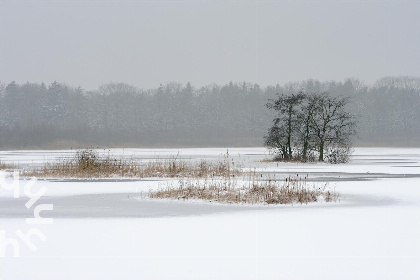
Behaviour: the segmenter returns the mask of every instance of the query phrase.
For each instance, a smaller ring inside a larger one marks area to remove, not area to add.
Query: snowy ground
[[[0,190],[0,230],[5,230],[6,236],[16,238],[15,231],[21,229],[24,233],[33,226],[42,231],[48,239],[44,242],[32,237],[38,249],[34,252],[21,242],[19,258],[12,258],[12,247],[7,248],[6,257],[0,259],[0,279],[420,279],[420,149],[357,149],[351,163],[346,165],[306,164],[281,164],[261,162],[268,155],[264,148],[228,149],[235,163],[259,172],[274,174],[278,177],[296,173],[307,174],[314,183],[327,182],[341,194],[341,203],[324,203],[288,206],[247,206],[141,200],[138,194],[158,187],[162,180],[110,180],[94,181],[72,180],[38,181],[33,190],[45,186],[48,190],[40,202],[54,204],[54,210],[41,212],[42,216],[55,218],[53,225],[25,225],[25,218],[31,216],[31,211],[26,209],[23,187],[28,181],[20,181],[21,198],[14,200],[12,192]],[[176,155],[189,160],[218,160],[227,149],[164,149],[158,150],[126,149],[110,151],[112,153],[145,160]],[[0,153],[0,160],[27,168],[56,158],[68,156],[72,151],[13,151]]]

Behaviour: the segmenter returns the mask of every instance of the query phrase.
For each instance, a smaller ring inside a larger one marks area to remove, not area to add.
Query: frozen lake
[[[35,183],[34,191],[44,186],[48,191],[39,203],[52,203],[55,210],[42,212],[42,216],[55,218],[53,225],[26,225],[25,219],[34,214],[24,206],[27,200],[22,189],[28,181],[20,180],[20,199],[13,198],[13,192],[0,190],[0,229],[6,231],[6,237],[16,237],[15,231],[19,229],[25,232],[32,227],[39,228],[48,239],[44,242],[32,237],[38,248],[34,253],[21,242],[19,258],[12,258],[12,247],[6,249],[6,258],[1,259],[0,279],[304,279],[420,279],[420,149],[396,148],[357,148],[349,164],[341,165],[262,162],[270,156],[265,148],[231,148],[228,153],[235,163],[247,170],[254,170],[264,175],[281,177],[296,173],[308,175],[312,184],[326,183],[340,193],[340,202],[287,206],[250,206],[201,203],[138,200],[139,193],[158,188],[166,179],[124,180],[40,180]],[[225,148],[199,149],[115,149],[101,152],[145,161],[177,156],[185,160],[219,160],[227,153]],[[0,161],[15,164],[22,168],[30,169],[56,159],[71,156],[74,151],[1,151]]]

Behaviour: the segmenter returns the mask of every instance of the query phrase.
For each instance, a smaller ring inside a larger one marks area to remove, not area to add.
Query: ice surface
[[[246,149],[229,149],[229,153],[251,169],[256,168],[262,172],[297,172],[326,181],[341,194],[341,203],[264,207],[224,206],[195,203],[146,201],[134,199],[140,192],[159,187],[160,180],[149,180],[122,182],[71,182],[37,181],[37,187],[46,186],[48,190],[44,203],[54,203],[54,225],[36,225],[48,238],[45,243],[34,238],[38,251],[32,252],[21,243],[20,258],[12,258],[10,249],[6,258],[1,259],[0,279],[382,279],[420,279],[420,149],[357,149],[351,163],[347,165],[305,164],[280,164],[259,162],[269,156],[264,149]],[[1,229],[6,230],[7,237],[13,237],[16,229],[24,231],[32,227],[25,224],[25,218],[31,214],[24,208],[25,199],[14,200],[9,192],[1,191]],[[180,149],[180,155],[191,160],[202,158],[217,160],[227,149]],[[177,155],[178,150],[134,150],[124,149],[111,152],[128,156],[134,153],[140,158]],[[33,152],[17,151],[0,154],[1,159],[25,162],[33,160]],[[42,152],[36,151],[36,157],[43,159]],[[54,152],[54,156],[61,156],[63,152]],[[373,173],[382,175],[372,178]],[[31,159],[24,158],[26,152]]]

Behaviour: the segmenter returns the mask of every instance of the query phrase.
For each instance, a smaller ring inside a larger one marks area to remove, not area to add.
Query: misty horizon
[[[213,84],[206,87],[197,88],[192,84],[167,83],[157,88],[146,90],[122,83],[107,83],[95,90],[87,91],[80,87],[70,87],[56,82],[49,85],[36,83],[11,84],[0,84],[0,148],[57,148],[89,146],[116,147],[158,147],[178,146],[182,147],[205,146],[261,146],[274,117],[275,113],[267,111],[266,104],[271,100],[282,94],[312,93],[327,92],[333,96],[350,96],[352,101],[348,104],[349,111],[359,117],[359,137],[354,140],[357,145],[368,146],[419,146],[420,130],[418,119],[420,119],[420,78],[398,77],[381,78],[372,86],[368,86],[357,80],[320,82],[316,80],[308,80],[290,84],[265,87],[250,83]]]
[[[21,82],[12,79],[9,83],[0,80],[0,84],[6,85],[11,83],[15,83],[20,85],[31,84],[43,84],[47,87],[55,83],[73,88],[79,88],[85,92],[91,92],[99,90],[102,87],[112,85],[126,85],[142,91],[152,91],[164,86],[174,84],[182,86],[190,85],[192,88],[197,90],[205,88],[210,88],[216,86],[223,86],[231,84],[239,85],[256,86],[263,90],[268,88],[292,86],[293,87],[310,82],[323,84],[336,83],[345,83],[349,81],[355,83],[368,87],[372,87],[380,85],[382,83],[386,82],[387,84],[392,83],[397,87],[403,83],[405,87],[409,84],[417,89],[420,88],[420,76],[405,76],[401,75],[399,76],[387,76],[381,77],[371,83],[368,83],[356,77],[348,77],[341,80],[319,80],[311,78],[299,80],[288,81],[281,83],[264,84],[254,83],[247,81],[239,81],[229,80],[225,83],[220,83],[212,82],[207,84],[199,85],[193,83],[189,81],[185,82],[171,81],[163,82],[154,87],[143,87],[121,81],[110,81],[104,82],[92,88],[86,88],[79,84],[74,84],[63,81],[56,80],[45,82],[47,81],[25,81]]]

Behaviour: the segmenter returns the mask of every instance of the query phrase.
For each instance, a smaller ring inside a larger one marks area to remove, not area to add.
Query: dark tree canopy
[[[313,160],[316,154],[319,161],[327,160],[334,163],[347,162],[351,148],[351,142],[352,138],[356,133],[356,117],[348,111],[349,97],[332,96],[326,93],[310,94],[306,95],[302,93],[297,94],[293,94],[289,96],[281,95],[276,99],[267,104],[268,108],[273,109],[277,112],[277,116],[273,121],[273,125],[269,130],[268,134],[265,138],[265,145],[274,151],[282,160],[297,160],[304,161]]]

